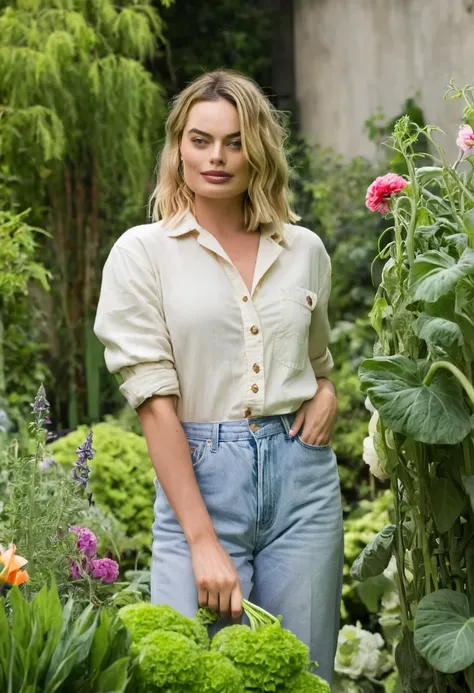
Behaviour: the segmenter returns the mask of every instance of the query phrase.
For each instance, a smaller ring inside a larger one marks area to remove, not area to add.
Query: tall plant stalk
[[[391,552],[396,558],[403,629],[397,656],[402,689],[443,693],[472,693],[474,658],[474,428],[473,423],[474,302],[474,84],[457,91],[453,86],[450,96],[465,99],[464,126],[458,138],[464,151],[452,166],[432,134],[438,129],[431,126],[421,128],[404,116],[396,124],[390,145],[406,163],[407,180],[391,178],[389,216],[393,218],[393,240],[381,254],[387,261],[371,315],[378,337],[374,358],[365,360],[360,367],[361,386],[380,417],[377,425],[376,448],[382,472],[389,476],[394,496],[396,529],[392,536]],[[354,563],[354,578],[375,576],[385,569],[390,556],[381,537]],[[438,154],[430,166],[420,166],[414,144],[422,134]],[[374,545],[379,547],[380,560],[374,560]],[[470,176],[459,168],[470,168]]]

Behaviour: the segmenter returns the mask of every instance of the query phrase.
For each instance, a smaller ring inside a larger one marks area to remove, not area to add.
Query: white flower
[[[335,662],[336,673],[348,676],[353,680],[363,676],[374,679],[379,677],[393,667],[393,661],[391,657],[386,651],[381,651],[385,643],[380,633],[371,633],[362,629],[359,622],[356,626],[347,625],[342,628],[338,636],[338,645]]]
[[[371,473],[382,481],[386,480],[390,477],[381,469],[380,462],[375,449],[373,438],[370,435],[363,440],[363,454],[362,456],[364,461],[369,467]]]

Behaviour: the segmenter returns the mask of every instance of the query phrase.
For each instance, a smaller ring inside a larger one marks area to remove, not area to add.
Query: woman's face
[[[183,173],[186,184],[197,196],[210,198],[225,199],[240,196],[248,189],[250,168],[242,149],[239,118],[236,108],[224,98],[217,101],[206,101],[198,102],[191,108],[180,145],[180,151],[183,163]]]

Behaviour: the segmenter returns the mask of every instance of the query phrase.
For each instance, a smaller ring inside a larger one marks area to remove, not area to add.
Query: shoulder
[[[112,247],[107,259],[107,264],[116,264],[120,265],[127,264],[134,264],[144,268],[149,269],[154,273],[158,262],[163,253],[164,245],[166,243],[167,237],[162,221],[138,225],[130,228],[117,238]]]
[[[291,244],[300,249],[310,250],[316,253],[327,254],[325,246],[319,235],[306,227],[293,224],[283,224],[283,232],[287,237]]]

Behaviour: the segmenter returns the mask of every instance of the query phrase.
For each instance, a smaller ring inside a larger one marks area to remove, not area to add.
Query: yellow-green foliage
[[[207,630],[198,620],[188,618],[166,604],[154,605],[148,602],[139,602],[122,607],[119,612],[120,618],[131,633],[133,642],[139,643],[149,634],[158,630],[176,632],[193,640],[200,648],[208,649],[210,642]]]
[[[344,523],[344,580],[341,607],[341,619],[351,621],[361,618],[361,607],[365,612],[365,607],[362,606],[356,591],[359,584],[352,580],[349,573],[352,564],[366,546],[384,526],[391,522],[390,511],[393,506],[393,499],[391,490],[387,490],[373,501],[365,500],[361,501],[357,507],[346,519]],[[351,618],[350,614],[356,605],[356,614]]]
[[[385,525],[390,523],[389,511],[393,504],[393,500],[391,492],[387,490],[373,501],[365,500],[361,501],[356,510],[348,516],[344,524],[344,543],[345,565],[345,574],[348,574],[352,564],[357,557],[365,547]]]
[[[93,447],[96,451],[95,457],[90,464],[92,471],[89,478],[91,491],[97,504],[103,511],[112,513],[123,525],[128,535],[136,538],[137,546],[151,544],[151,528],[153,520],[154,486],[153,482],[155,475],[149,458],[145,439],[135,434],[123,431],[116,427],[103,422],[93,426]],[[88,429],[81,426],[78,430],[53,443],[50,447],[54,458],[60,463],[71,469],[77,456],[76,450],[86,437]]]

